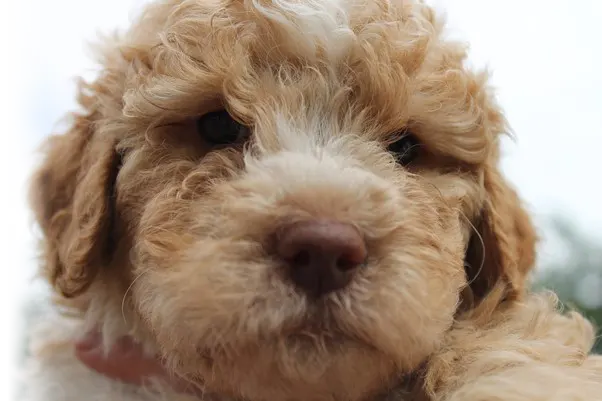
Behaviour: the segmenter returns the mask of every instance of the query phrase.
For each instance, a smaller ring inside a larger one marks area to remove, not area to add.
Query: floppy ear
[[[31,200],[35,215],[44,235],[44,273],[54,287],[66,297],[73,297],[86,290],[102,265],[111,254],[111,243],[110,232],[113,219],[114,205],[113,199],[114,185],[120,161],[115,149],[114,142],[97,134],[95,124],[96,116],[94,112],[87,115],[75,115],[71,128],[67,133],[50,137],[44,150],[44,159],[41,166],[34,176],[31,189]]]
[[[482,182],[485,192],[485,199],[481,214],[475,225],[476,232],[472,235],[467,249],[465,263],[469,282],[468,295],[472,300],[464,299],[466,303],[471,303],[473,307],[496,289],[498,300],[493,303],[520,298],[527,288],[528,275],[535,261],[536,234],[530,218],[516,192],[509,185],[494,165],[487,165],[483,173]]]

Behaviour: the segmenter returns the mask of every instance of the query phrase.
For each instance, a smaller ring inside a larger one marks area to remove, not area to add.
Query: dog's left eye
[[[234,120],[226,110],[222,110],[208,113],[200,117],[196,121],[196,127],[199,134],[205,141],[212,145],[227,145],[237,143],[247,138],[249,134],[249,128]]]
[[[414,134],[408,131],[404,131],[404,132],[400,134],[399,139],[389,144],[388,149],[390,152],[394,153],[397,159],[398,163],[404,166],[408,165],[410,163],[418,156],[420,148],[420,143]]]

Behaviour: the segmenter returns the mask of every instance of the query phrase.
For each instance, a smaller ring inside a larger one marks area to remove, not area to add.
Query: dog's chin
[[[336,399],[359,400],[378,394],[397,382],[398,364],[383,352],[359,338],[341,332],[318,332],[312,326],[304,330],[279,337],[268,338],[254,343],[246,342],[246,346],[230,347],[226,344],[219,349],[201,351],[202,365],[195,375],[202,381],[206,391],[228,395],[234,398],[243,398],[252,400],[297,399],[309,400],[316,399]]]
[[[265,333],[260,337],[247,338],[242,332],[224,333],[222,344],[209,347],[199,346],[195,353],[180,348],[174,356],[174,368],[180,373],[202,385],[207,393],[223,395],[233,399],[264,400],[286,399],[321,400],[361,400],[376,396],[398,384],[402,373],[410,371],[407,361],[401,361],[386,350],[378,348],[372,339],[364,337],[357,332],[338,327],[335,320],[326,323],[327,319],[308,319],[282,326],[270,333]]]

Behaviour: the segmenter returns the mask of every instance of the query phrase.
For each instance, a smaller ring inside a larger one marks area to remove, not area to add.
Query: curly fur
[[[521,201],[497,169],[499,139],[509,129],[487,83],[487,74],[465,68],[465,45],[446,40],[433,10],[420,1],[162,0],[149,6],[127,33],[106,39],[98,49],[102,71],[95,81],[81,84],[78,100],[84,111],[74,114],[70,131],[50,138],[43,163],[33,180],[32,203],[43,234],[42,272],[57,292],[58,302],[81,314],[77,327],[101,326],[108,347],[120,335],[131,335],[165,360],[167,366],[216,399],[283,400],[364,400],[384,394],[436,400],[561,399],[552,385],[539,392],[534,386],[549,379],[559,384],[579,381],[563,399],[589,399],[599,388],[600,360],[585,357],[591,345],[592,329],[578,317],[562,317],[549,302],[526,294],[528,274],[534,263],[536,235]],[[288,283],[270,245],[273,233],[286,223],[325,216],[353,224],[365,237],[370,255],[366,266],[349,287],[314,303]],[[33,362],[41,372],[55,369],[37,383],[69,382],[68,376],[82,377],[75,388],[51,399],[72,399],[97,395],[126,400],[142,398],[181,399],[162,384],[158,395],[137,395],[80,367],[66,347],[49,343]],[[194,117],[222,108],[253,129],[252,139],[245,145],[212,149],[194,132]],[[399,166],[385,147],[407,128],[421,140],[421,157],[407,168]],[[50,329],[67,343],[79,330],[60,321]]]

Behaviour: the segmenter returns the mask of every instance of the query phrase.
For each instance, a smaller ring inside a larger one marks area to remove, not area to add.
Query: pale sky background
[[[557,211],[569,216],[585,231],[602,240],[602,181],[599,177],[602,167],[602,0],[431,0],[447,12],[451,34],[471,42],[471,61],[478,66],[490,65],[500,99],[518,139],[505,147],[504,170],[539,219]],[[142,0],[0,0],[0,134],[4,143],[0,148],[0,223],[0,250],[3,273],[0,291],[0,311],[3,323],[0,336],[0,400],[10,400],[14,381],[13,358],[19,302],[32,291],[31,277],[35,267],[32,227],[25,203],[25,182],[35,161],[33,151],[42,138],[52,131],[58,121],[73,105],[74,76],[94,70],[85,50],[85,41],[94,38],[97,31],[105,32],[119,26],[125,26]],[[555,257],[553,244],[542,248],[542,258]]]

